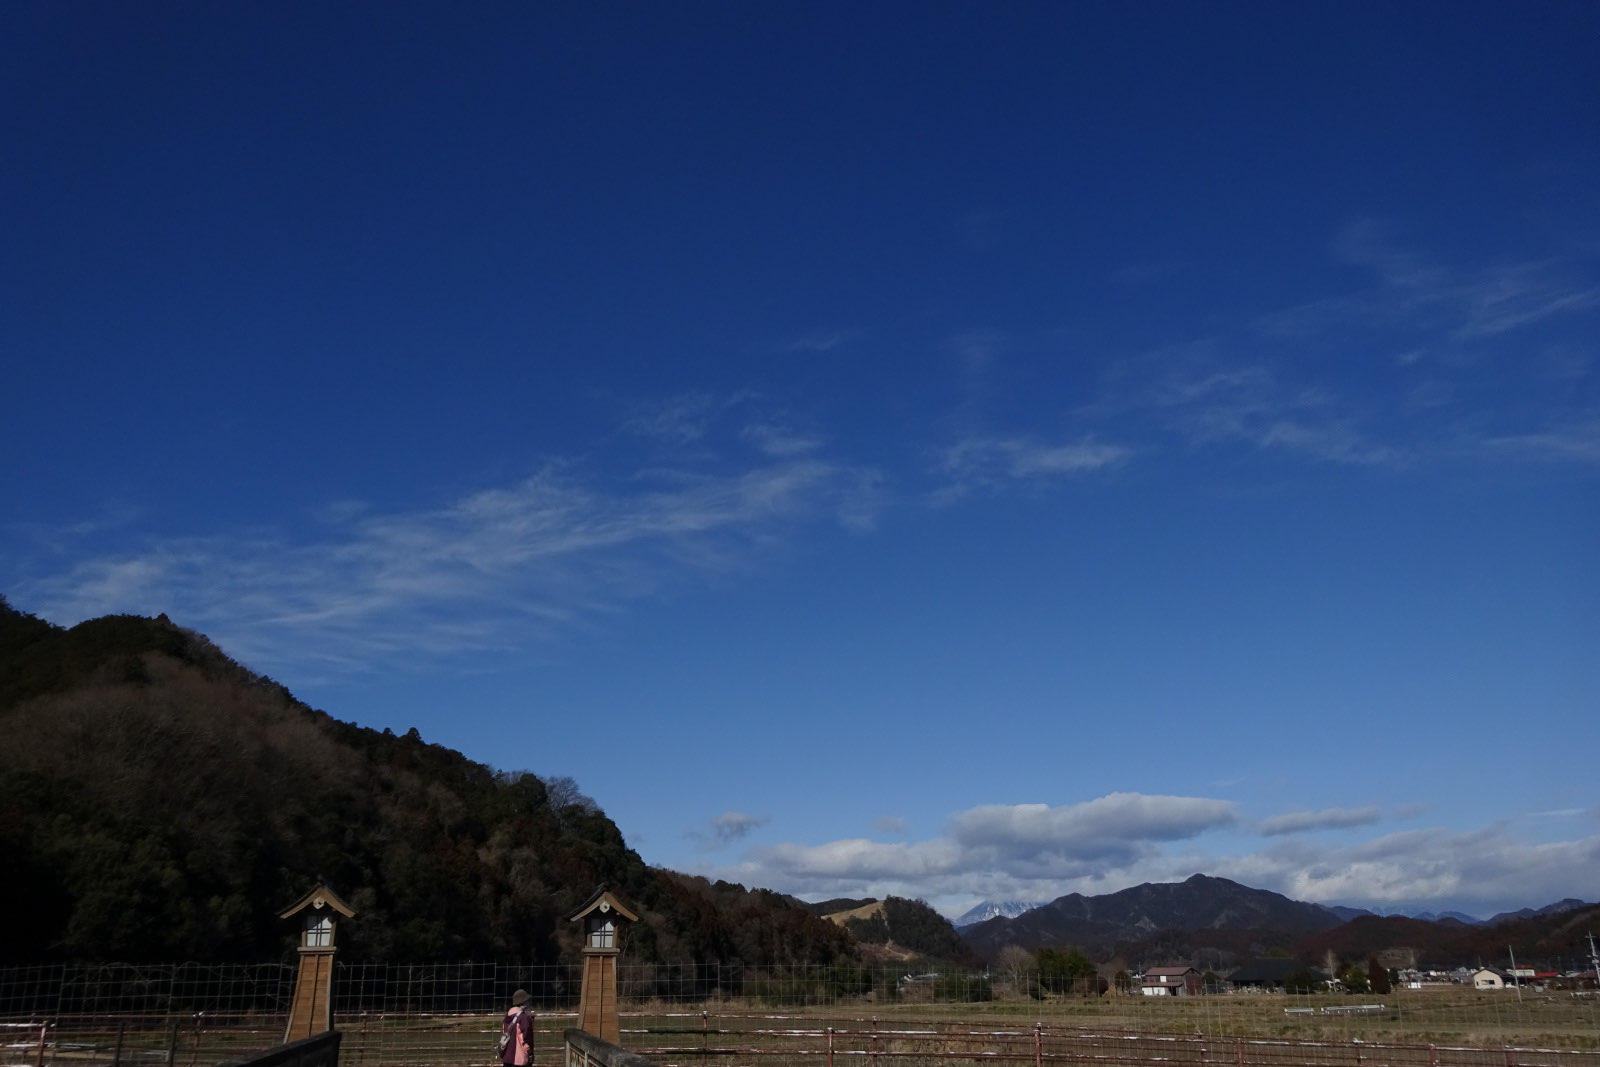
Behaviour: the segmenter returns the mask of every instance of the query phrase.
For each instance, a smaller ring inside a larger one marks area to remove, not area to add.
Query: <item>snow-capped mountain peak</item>
[[[986,900],[979,903],[954,920],[952,924],[958,929],[998,917],[1014,918],[1028,911],[1041,906],[1041,902],[1005,901],[990,901]]]

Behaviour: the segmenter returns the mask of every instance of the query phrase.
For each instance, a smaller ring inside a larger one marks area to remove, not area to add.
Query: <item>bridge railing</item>
[[[293,1042],[272,1047],[223,1063],[218,1067],[338,1067],[341,1033],[335,1029]]]
[[[569,1028],[564,1031],[564,1067],[660,1067],[654,1060],[598,1038],[581,1029]]]

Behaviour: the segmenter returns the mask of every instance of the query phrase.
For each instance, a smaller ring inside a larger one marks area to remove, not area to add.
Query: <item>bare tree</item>
[[[1017,992],[1025,994],[1030,993],[1031,977],[1036,973],[1037,965],[1034,956],[1021,946],[1013,944],[1004,947],[997,956],[996,964],[1001,973],[1005,975]]]
[[[592,814],[600,811],[598,804],[590,797],[581,792],[575,779],[569,776],[552,776],[544,779],[549,804],[558,824],[564,828],[568,826],[567,812],[574,807],[583,813]]]

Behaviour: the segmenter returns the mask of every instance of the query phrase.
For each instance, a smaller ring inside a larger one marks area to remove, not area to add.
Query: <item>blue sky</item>
[[[810,896],[903,893],[956,912],[984,897],[1038,900],[1208,872],[1324,903],[1489,912],[1594,894],[1600,871],[1600,508],[1600,9],[1591,4],[944,4],[142,5],[20,2],[0,8],[0,396],[0,589],[16,606],[63,624],[109,612],[166,613],[338,717],[422,735],[498,767],[575,776],[648,861]]]

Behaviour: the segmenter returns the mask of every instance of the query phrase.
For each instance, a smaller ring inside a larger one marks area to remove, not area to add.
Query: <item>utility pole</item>
[[[1517,969],[1513,949],[1508,944],[1508,953],[1510,958],[1511,968],[1511,972],[1518,999],[1520,1004],[1522,1000],[1520,988],[1520,981],[1517,974]]]
[[[1595,975],[1597,988],[1600,988],[1600,956],[1596,952],[1594,936],[1591,931],[1588,936],[1590,951],[1590,957],[1591,967]]]

